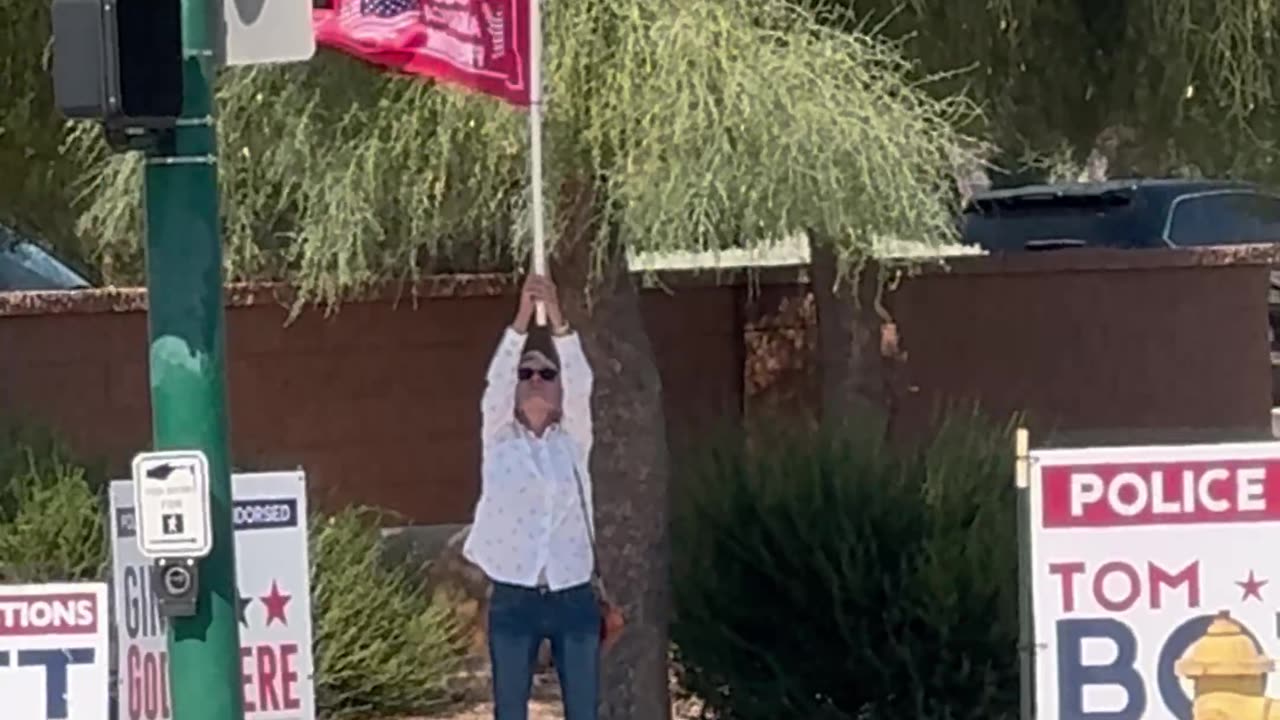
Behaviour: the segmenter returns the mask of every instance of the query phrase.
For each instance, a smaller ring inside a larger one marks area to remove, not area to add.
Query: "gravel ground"
[[[553,674],[535,676],[533,693],[528,720],[563,720],[564,716],[560,705],[558,683]],[[492,720],[493,716],[492,704],[488,702],[475,702],[465,704],[440,714],[410,720]],[[695,720],[699,717],[696,703],[673,703],[672,720]]]
[[[493,716],[492,706],[488,702],[469,708],[462,709],[449,714],[432,716],[429,720],[492,720]],[[530,705],[529,720],[563,720],[564,716],[557,701],[536,700]]]
[[[488,703],[483,703],[472,707],[455,711],[449,714],[438,715],[422,720],[492,720],[493,716],[492,706]],[[530,704],[529,720],[563,720],[564,716],[557,700],[535,700]],[[698,716],[692,713],[681,713],[678,708],[673,707],[673,720],[695,720]]]

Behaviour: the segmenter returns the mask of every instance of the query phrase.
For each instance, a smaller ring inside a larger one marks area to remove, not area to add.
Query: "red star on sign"
[[[275,580],[273,580],[270,593],[264,596],[260,596],[260,599],[267,609],[266,625],[270,626],[273,620],[277,619],[283,624],[287,625],[286,606],[291,599],[291,595],[281,593]]]
[[[1243,592],[1242,601],[1246,600],[1252,597],[1262,602],[1261,592],[1261,588],[1266,585],[1270,581],[1256,578],[1253,570],[1250,570],[1247,579],[1243,581],[1237,581],[1236,584],[1241,587]]]

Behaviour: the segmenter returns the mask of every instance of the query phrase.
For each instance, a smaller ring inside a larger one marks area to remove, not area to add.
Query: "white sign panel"
[[[222,0],[225,23],[222,62],[227,65],[245,65],[307,61],[315,55],[316,44],[312,21],[313,0]],[[359,0],[349,0],[358,4]]]
[[[0,585],[0,716],[7,720],[107,720],[109,708],[108,606],[106,583],[60,583],[37,585]]]
[[[313,720],[315,714],[305,476],[300,472],[234,474],[232,479],[241,649],[245,720]],[[168,688],[166,621],[158,613],[150,585],[151,561],[141,555],[134,538],[137,520],[129,481],[116,481],[111,485],[111,504],[116,635],[118,640],[119,720],[167,720],[174,717]]]
[[[201,451],[163,451],[142,453],[135,457],[132,464],[134,502],[139,509],[137,521],[137,543],[142,554],[147,557],[196,558],[207,556],[212,546],[209,500],[209,465],[206,457]]]
[[[1280,442],[1235,444],[1039,451],[1031,453],[1030,523],[1038,720],[1154,720],[1267,717],[1264,707],[1280,707],[1280,681],[1270,660],[1280,655]],[[1223,665],[1223,642],[1252,657]]]

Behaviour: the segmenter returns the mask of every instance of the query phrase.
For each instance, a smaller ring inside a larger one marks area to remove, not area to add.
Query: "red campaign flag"
[[[426,77],[492,96],[519,107],[530,105],[530,3],[538,0],[332,0],[330,7],[312,9],[317,43],[391,70]]]

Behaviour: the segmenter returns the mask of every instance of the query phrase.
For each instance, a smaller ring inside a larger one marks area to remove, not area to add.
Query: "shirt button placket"
[[[539,545],[540,566],[545,568],[545,574],[549,585],[553,583],[553,572],[550,561],[551,526],[552,521],[554,490],[554,483],[551,476],[552,470],[547,461],[546,442],[545,437],[536,447],[538,466],[543,469],[543,508],[541,524],[541,541]]]

